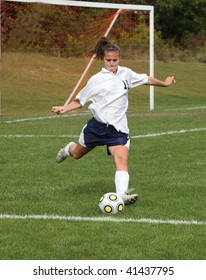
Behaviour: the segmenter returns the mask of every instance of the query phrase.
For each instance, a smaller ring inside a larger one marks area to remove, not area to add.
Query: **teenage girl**
[[[176,81],[173,76],[166,78],[164,82],[145,74],[139,74],[126,67],[119,66],[120,58],[120,48],[116,45],[111,43],[108,38],[104,37],[98,41],[94,50],[97,59],[103,60],[103,67],[100,72],[91,77],[84,88],[79,92],[74,101],[65,106],[56,106],[52,108],[52,112],[59,114],[63,114],[82,107],[89,101],[93,102],[87,107],[93,116],[83,128],[80,135],[78,143],[70,142],[58,152],[56,160],[59,163],[70,157],[75,159],[79,159],[96,147],[102,145],[106,145],[108,154],[112,154],[116,169],[114,177],[116,193],[120,194],[125,204],[135,203],[138,198],[138,194],[130,194],[128,189],[129,183],[128,162],[129,148],[130,144],[129,135],[129,131],[126,114],[128,107],[128,90],[134,87],[147,84],[156,86],[165,87],[169,86]]]

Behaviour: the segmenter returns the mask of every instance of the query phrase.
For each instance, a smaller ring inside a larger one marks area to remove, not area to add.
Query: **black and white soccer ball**
[[[103,213],[108,214],[115,214],[120,213],[124,211],[124,206],[125,208],[124,202],[121,197],[121,196],[116,193],[112,192],[108,193],[107,193],[102,196],[99,201],[99,207]]]

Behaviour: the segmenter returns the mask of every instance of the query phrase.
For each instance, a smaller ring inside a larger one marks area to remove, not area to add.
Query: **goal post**
[[[23,0],[19,1],[13,0],[3,0],[3,2],[18,3],[26,3],[34,5],[48,5],[48,8],[52,6],[77,8],[82,9],[86,8],[104,10],[110,11],[110,14],[117,15],[118,18],[115,18],[114,22],[110,27],[111,19],[108,19],[107,21],[100,23],[102,28],[101,35],[102,36],[107,36],[110,31],[112,37],[109,36],[112,42],[114,40],[120,47],[122,50],[121,39],[127,41],[128,45],[123,48],[123,57],[124,59],[125,50],[131,50],[131,55],[130,60],[132,61],[132,65],[122,65],[129,67],[137,72],[132,66],[135,66],[136,58],[141,56],[141,54],[148,52],[145,56],[145,61],[148,61],[149,66],[147,74],[154,77],[154,7],[149,5],[122,4],[116,3],[89,2],[83,1],[55,0]],[[151,111],[154,110],[154,87],[149,85],[149,108]],[[125,13],[123,21],[121,21],[121,17],[118,17],[117,11],[126,11],[131,14],[132,21],[127,27],[127,19],[131,16]],[[136,45],[133,42],[135,40],[139,40],[139,36],[144,38],[147,36],[146,40],[148,40],[148,46],[141,45],[138,41]],[[97,39],[101,36],[96,34],[95,32],[93,42],[89,42],[95,46]],[[92,32],[94,28],[101,29],[94,20]],[[90,55],[89,68],[92,63],[94,58]],[[141,14],[138,17],[138,23],[135,23],[136,18],[134,16],[139,13]],[[87,70],[84,66],[82,69],[83,76],[85,70],[85,75],[87,75]],[[67,39],[70,40],[70,34],[68,30],[66,32]],[[133,33],[132,35],[133,39],[132,44],[130,38],[129,31]],[[135,52],[132,48],[137,49],[137,44],[140,49]],[[70,46],[68,47],[72,48],[73,42],[71,38]],[[78,82],[77,79],[76,85],[71,92],[73,92],[77,86]],[[145,32],[144,25],[149,29]],[[74,10],[70,10],[75,14],[76,13]],[[141,69],[139,69],[138,73],[141,73]],[[142,30],[137,29],[138,26]],[[48,38],[44,40],[48,42]],[[85,49],[83,45],[83,53]],[[79,56],[79,53],[75,54],[75,55]],[[89,34],[90,31],[85,31]],[[138,33],[134,35],[134,32]],[[44,36],[42,35],[40,32],[40,36]],[[70,98],[66,99],[70,101]],[[85,27],[87,24],[85,22]],[[107,34],[107,29],[109,31]],[[51,35],[53,33],[50,31]],[[57,30],[57,27],[54,29]],[[69,19],[65,19],[66,21]],[[148,31],[148,35],[146,34]],[[144,16],[146,19],[145,21]]]
[[[70,95],[64,104],[65,107],[77,94],[79,92],[77,91],[81,84],[85,78],[94,60],[96,56],[94,53],[91,58],[85,69],[77,83]],[[118,16],[121,11],[121,9],[118,9],[116,13],[112,19],[111,23],[110,23],[108,28],[105,33],[104,36],[107,37]]]

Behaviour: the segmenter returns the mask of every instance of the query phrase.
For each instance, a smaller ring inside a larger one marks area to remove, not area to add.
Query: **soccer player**
[[[94,49],[94,53],[97,59],[103,60],[103,67],[100,72],[92,76],[88,81],[85,87],[79,92],[74,101],[65,106],[56,106],[52,108],[52,112],[59,114],[63,114],[82,107],[89,101],[93,102],[87,107],[93,116],[83,128],[79,137],[78,143],[70,142],[64,148],[60,149],[55,160],[60,163],[69,157],[79,159],[96,147],[102,145],[106,145],[108,155],[112,155],[115,165],[115,170],[114,180],[117,194],[121,196],[125,204],[132,204],[136,202],[138,198],[138,194],[131,194],[128,188],[129,184],[128,161],[130,141],[129,138],[129,131],[126,114],[128,107],[128,89],[142,85],[151,85],[165,87],[169,86],[175,82],[174,76],[168,77],[163,82],[146,74],[139,74],[126,67],[119,66],[120,58],[120,48],[116,45],[110,42],[107,37],[102,37],[97,43]]]

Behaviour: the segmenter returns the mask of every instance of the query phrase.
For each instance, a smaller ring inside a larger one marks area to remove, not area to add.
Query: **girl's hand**
[[[52,112],[53,112],[57,114],[63,114],[71,111],[74,110],[81,108],[81,104],[80,104],[79,100],[75,100],[70,103],[66,105],[62,106],[58,106],[52,107]]]
[[[170,76],[172,77],[167,77],[164,82],[166,87],[167,86],[168,86],[172,84],[172,83],[176,83],[175,78],[174,80],[174,76]]]
[[[66,106],[54,106],[56,107],[52,107],[52,112],[56,113],[57,114],[63,114],[67,112],[66,108],[64,107]]]

